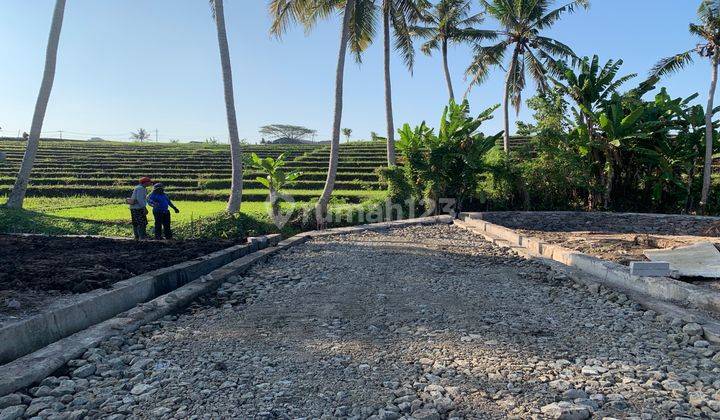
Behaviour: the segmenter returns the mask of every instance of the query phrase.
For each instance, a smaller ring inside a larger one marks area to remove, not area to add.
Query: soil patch
[[[585,231],[557,232],[550,232],[520,229],[518,231],[530,236],[542,239],[546,242],[572,249],[610,261],[625,265],[629,265],[633,261],[647,261],[647,258],[643,255],[643,251],[649,249],[665,249],[691,245],[700,242],[711,242],[720,247],[720,238],[716,237],[637,234],[632,233],[628,234]]]
[[[483,219],[489,222],[514,229],[524,229],[551,232],[579,232],[620,233],[683,236],[701,236],[720,237],[720,217],[702,217],[687,215],[660,215],[631,213],[587,212],[488,212],[483,214]]]
[[[60,299],[73,299],[70,295],[108,287],[117,282],[146,272],[180,263],[238,244],[240,240],[197,240],[170,242],[156,241],[137,242],[133,241],[91,237],[65,237],[0,235],[0,319],[21,317]]]
[[[606,260],[628,266],[633,261],[648,261],[642,251],[649,249],[665,249],[686,246],[701,242],[712,242],[720,250],[720,218],[682,215],[662,215],[598,212],[593,213],[577,212],[483,212],[483,219],[489,222],[507,227],[529,236],[538,238],[548,243],[571,249]],[[720,281],[711,279],[681,279],[690,283],[715,290],[720,290]]]

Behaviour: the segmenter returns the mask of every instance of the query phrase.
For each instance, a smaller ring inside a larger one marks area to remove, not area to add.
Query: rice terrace
[[[517,419],[720,419],[720,109],[715,102],[720,61],[720,0],[265,0],[155,0],[2,0],[0,9],[4,65],[0,74],[0,419],[339,419],[368,420]]]

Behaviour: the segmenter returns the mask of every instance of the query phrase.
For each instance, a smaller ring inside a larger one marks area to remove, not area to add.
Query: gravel
[[[534,261],[524,260],[457,227],[438,225],[320,238],[282,252],[191,305],[185,311],[144,327],[130,335],[113,337],[36,386],[5,400],[0,418],[26,417],[59,418],[348,418],[365,419],[526,418],[584,419],[591,418],[720,418],[720,359],[717,346],[702,341],[702,328],[647,311],[623,295],[596,285],[588,289]]]

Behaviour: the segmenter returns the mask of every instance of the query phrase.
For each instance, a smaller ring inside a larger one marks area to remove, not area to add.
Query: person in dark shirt
[[[153,207],[153,214],[155,222],[155,238],[159,240],[163,238],[163,231],[164,233],[164,237],[169,240],[172,239],[171,222],[171,218],[169,208],[173,209],[175,213],[179,213],[179,209],[175,206],[165,192],[163,184],[158,183],[153,186],[153,191],[148,198],[148,204]]]

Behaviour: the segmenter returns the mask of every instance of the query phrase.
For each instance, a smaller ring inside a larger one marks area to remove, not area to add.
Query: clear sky
[[[67,0],[55,82],[44,124],[44,135],[55,136],[62,129],[66,138],[98,137],[127,140],[130,132],[140,127],[159,132],[160,139],[200,140],[213,136],[225,142],[227,135],[216,35],[207,0]],[[334,79],[340,24],[336,17],[320,24],[307,36],[301,28],[293,28],[280,41],[269,36],[268,0],[224,0],[234,76],[237,113],[240,135],[252,142],[259,141],[258,127],[272,122],[303,125],[318,130],[318,139],[328,139],[331,132]],[[646,75],[649,68],[661,57],[691,48],[697,42],[687,31],[688,23],[693,20],[699,0],[592,0],[592,9],[564,17],[548,34],[567,43],[580,55],[600,54],[601,59],[624,58],[624,72]],[[18,130],[28,131],[43,69],[44,57],[54,0],[0,0],[0,125],[3,135],[15,135]],[[349,58],[346,70],[343,127],[353,128],[353,138],[368,138],[371,130],[383,134],[385,125],[381,42],[376,42],[365,54],[362,65]],[[427,57],[419,53],[412,78],[397,57],[393,62],[395,126],[426,120],[435,127],[447,97],[439,56]],[[674,97],[700,92],[704,103],[709,83],[710,67],[706,61],[697,61],[690,69],[663,82]],[[503,74],[496,73],[482,86],[475,88],[469,98],[474,112],[501,101]],[[457,95],[462,95],[466,86],[463,75],[471,57],[469,48],[460,46],[450,49],[450,65]],[[495,119],[486,124],[486,132],[501,131],[501,116],[498,110]],[[524,109],[519,118],[529,120],[529,113]],[[488,20],[485,27],[496,27],[498,23]],[[533,94],[532,87],[525,92],[526,99]]]

